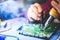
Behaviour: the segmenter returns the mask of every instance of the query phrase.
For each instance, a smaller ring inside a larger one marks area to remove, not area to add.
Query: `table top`
[[[2,30],[0,30],[0,34],[2,34],[2,35],[12,35],[12,36],[15,36],[18,37],[20,40],[45,40],[46,39],[36,38],[36,37],[30,37],[30,36],[26,36],[19,34],[19,31],[17,31],[19,27],[20,28],[22,26],[22,24],[25,24],[25,21],[27,23],[27,20],[25,18],[15,18],[16,19],[7,20],[2,22],[1,25],[5,26],[3,24],[6,24],[7,23],[7,25],[6,28],[4,28]],[[59,37],[60,34],[60,29],[57,30],[56,33],[53,34],[53,36],[51,36],[50,40],[57,40],[58,37]],[[4,29],[6,29],[4,30]],[[9,30],[8,30],[9,29]]]

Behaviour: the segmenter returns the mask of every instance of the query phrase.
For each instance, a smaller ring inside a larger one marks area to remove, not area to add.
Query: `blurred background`
[[[0,18],[2,21],[14,18],[19,17],[24,17],[24,12],[25,14],[28,8],[33,2],[33,0],[0,0]]]

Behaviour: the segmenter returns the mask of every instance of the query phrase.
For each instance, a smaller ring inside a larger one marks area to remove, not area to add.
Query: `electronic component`
[[[40,30],[42,30],[41,25],[42,24],[31,24],[29,23],[24,25],[23,23],[23,27],[22,30],[17,30],[20,32],[18,33],[26,36],[36,37],[41,38],[49,38],[54,32],[55,30],[56,32],[57,27],[58,29],[57,24],[52,23],[50,26],[49,24],[49,26],[46,30],[42,31]],[[52,26],[52,24],[53,24],[53,25]],[[53,29],[54,29],[54,30],[53,31]]]

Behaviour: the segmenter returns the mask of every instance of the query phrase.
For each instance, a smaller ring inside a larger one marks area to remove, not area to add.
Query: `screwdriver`
[[[55,10],[57,9],[52,8],[49,13],[50,15],[50,16],[46,22],[43,29],[44,30],[52,23],[55,18],[58,19],[59,17],[59,15],[57,11]]]

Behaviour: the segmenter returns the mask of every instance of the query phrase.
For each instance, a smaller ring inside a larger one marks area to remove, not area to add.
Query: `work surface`
[[[0,30],[0,35],[9,35],[9,36],[13,36],[19,38],[19,40],[45,40],[46,39],[36,38],[36,37],[30,37],[31,36],[21,35],[21,34],[20,35],[18,30],[23,24],[27,24],[28,20],[26,20],[25,18],[15,18],[15,19],[8,20],[1,23],[1,25],[3,25],[1,30]],[[57,40],[58,36],[60,35],[60,29],[57,30],[56,33],[53,36],[51,36],[50,40]],[[10,38],[10,39],[5,39],[5,40],[14,40]],[[6,27],[4,28],[4,27]],[[5,25],[5,26],[4,25]],[[3,26],[4,26],[4,27]]]

